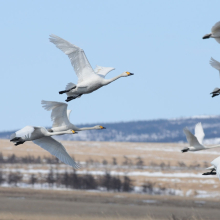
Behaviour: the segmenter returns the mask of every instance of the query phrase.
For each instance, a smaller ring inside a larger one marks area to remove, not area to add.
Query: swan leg
[[[189,148],[186,148],[181,150],[182,152],[183,153],[189,151]]]
[[[16,142],[20,140],[22,138],[18,137],[16,137],[12,139],[11,138],[10,142]]]
[[[207,39],[211,37],[212,34],[207,34],[203,36],[203,39]]]
[[[26,141],[20,141],[16,142],[15,146],[17,146],[24,143]]]
[[[78,94],[80,95],[73,97],[75,96],[68,96],[66,100],[64,101],[68,102],[74,99],[79,98],[83,95],[82,94]]]
[[[204,173],[201,175],[216,175],[216,173],[215,169],[213,169],[209,172]]]
[[[212,96],[212,98],[219,95],[218,93],[213,93]]]
[[[73,87],[67,90],[59,91],[59,94],[67,93],[67,92],[71,91],[71,90],[76,88],[76,86]]]

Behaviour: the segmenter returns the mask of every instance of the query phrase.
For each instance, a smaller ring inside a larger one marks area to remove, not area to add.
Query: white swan
[[[212,170],[209,172],[203,173],[203,175],[217,175],[217,176],[219,179],[220,181],[220,157],[218,157],[211,162],[212,166],[208,168],[206,169],[208,170]]]
[[[220,75],[220,63],[216,60],[212,58],[210,60],[210,64],[211,66],[219,71],[219,77]],[[209,93],[212,94],[212,98],[219,95],[220,93],[220,88],[216,87],[213,91],[214,92]]]
[[[184,128],[183,130],[186,136],[188,142],[190,146],[187,148],[182,149],[182,153],[189,151],[196,151],[209,149],[217,147],[220,147],[220,145],[213,146],[207,147],[205,147],[202,143],[205,135],[203,130],[202,125],[201,123],[197,123],[195,127],[195,135],[192,134],[188,129],[189,128]]]
[[[69,118],[71,111],[72,110],[67,110],[67,106],[69,106],[65,103],[52,101],[46,101],[42,100],[41,103],[43,108],[49,111],[52,110],[51,115],[51,119],[53,122],[52,129],[50,129],[47,131],[53,132],[69,130],[80,131],[87,130],[100,129],[104,129],[106,128],[100,125],[97,125],[93,127],[89,127],[79,128],[74,125],[71,122],[70,124]]]
[[[210,34],[206,34],[204,37],[203,35],[203,39],[214,38],[219,44],[220,42],[220,22],[218,22],[212,27],[211,32]]]
[[[20,144],[22,144],[26,141],[32,141],[50,153],[55,156],[64,163],[69,165],[76,169],[80,167],[70,156],[67,152],[63,145],[51,137],[51,136],[55,135],[68,134],[72,134],[77,133],[73,130],[71,130],[60,132],[55,132],[51,133],[46,130],[46,128],[42,127],[27,126],[19,130],[11,135],[10,141],[15,143],[16,146]]]
[[[61,38],[55,35],[50,35],[50,42],[55,43],[56,47],[63,51],[69,58],[76,74],[78,78],[78,82],[77,85],[76,85],[72,83],[68,83],[65,89],[65,90],[59,92],[59,94],[67,93],[67,97],[66,102],[70,101],[73,99],[81,97],[83,94],[87,94],[92,92],[98,89],[103,86],[107,85],[121,77],[125,77],[133,75],[133,73],[128,72],[124,72],[118,76],[111,79],[104,79],[107,74],[107,73],[113,70],[114,70],[114,68],[108,67],[104,67],[96,66],[98,67],[94,70],[93,70],[83,50],[80,48]]]

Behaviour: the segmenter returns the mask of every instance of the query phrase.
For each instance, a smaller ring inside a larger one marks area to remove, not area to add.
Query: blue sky
[[[98,65],[117,68],[106,77],[111,78],[125,71],[136,73],[131,77],[122,78],[90,94],[69,102],[69,109],[72,109],[71,121],[77,124],[99,122],[111,122],[181,117],[205,114],[211,115],[220,113],[220,96],[212,99],[209,94],[215,87],[220,86],[219,73],[208,64],[211,56],[220,62],[220,45],[214,39],[202,40],[202,36],[210,32],[212,26],[220,19],[219,13],[220,1],[214,1],[168,1],[83,1],[37,1],[2,1],[0,11],[1,41],[0,45],[1,99],[1,118],[0,131],[18,129],[27,125],[46,126],[51,125],[50,114],[41,107],[41,100],[64,101],[67,96],[57,94],[70,82],[77,83],[77,78],[67,56],[48,41],[49,34],[55,34],[83,48],[92,66]]]

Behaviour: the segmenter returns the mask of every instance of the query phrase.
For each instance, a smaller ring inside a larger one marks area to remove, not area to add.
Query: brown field
[[[83,219],[116,219],[120,220],[125,219],[167,219],[178,220],[201,219],[219,219],[220,211],[219,212],[220,182],[216,176],[202,176],[206,166],[210,166],[210,162],[220,155],[220,148],[192,153],[186,153],[182,154],[180,150],[188,145],[184,144],[162,143],[137,143],[93,142],[83,142],[61,141],[69,153],[78,161],[82,162],[82,169],[78,172],[87,171],[104,171],[106,170],[125,173],[133,180],[135,186],[140,186],[145,182],[149,181],[153,183],[157,186],[169,188],[181,191],[182,195],[172,196],[165,195],[161,196],[132,193],[94,192],[70,190],[44,190],[36,189],[0,188],[0,219],[39,219],[46,220],[55,219],[74,219],[78,220]],[[15,146],[7,140],[0,140],[0,151],[4,156],[8,156],[14,153],[18,156],[32,155],[37,156],[51,156],[46,151],[30,142],[17,146]],[[32,170],[39,169],[39,164],[29,166],[22,164],[15,164],[13,165],[2,165],[1,169],[22,169],[27,171],[31,168]],[[85,165],[88,160],[97,161],[102,164],[103,160],[107,160],[107,165],[103,166],[97,166]],[[134,166],[139,156],[144,162],[145,167],[139,168]],[[126,156],[132,164],[123,166]],[[62,165],[58,168],[62,170],[66,169],[71,170],[68,166]],[[49,166],[44,165],[40,167],[41,170],[49,170]],[[112,166],[113,156],[117,161],[117,166]],[[179,218],[172,217],[173,214]]]

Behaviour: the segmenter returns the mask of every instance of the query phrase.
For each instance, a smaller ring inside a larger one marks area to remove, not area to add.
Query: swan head
[[[66,134],[77,134],[77,132],[73,130],[68,130],[67,129]]]
[[[122,75],[124,77],[130,76],[135,74],[133,73],[132,73],[125,71],[127,72],[123,72]]]
[[[96,129],[106,129],[106,128],[100,125],[97,125],[93,127]]]

